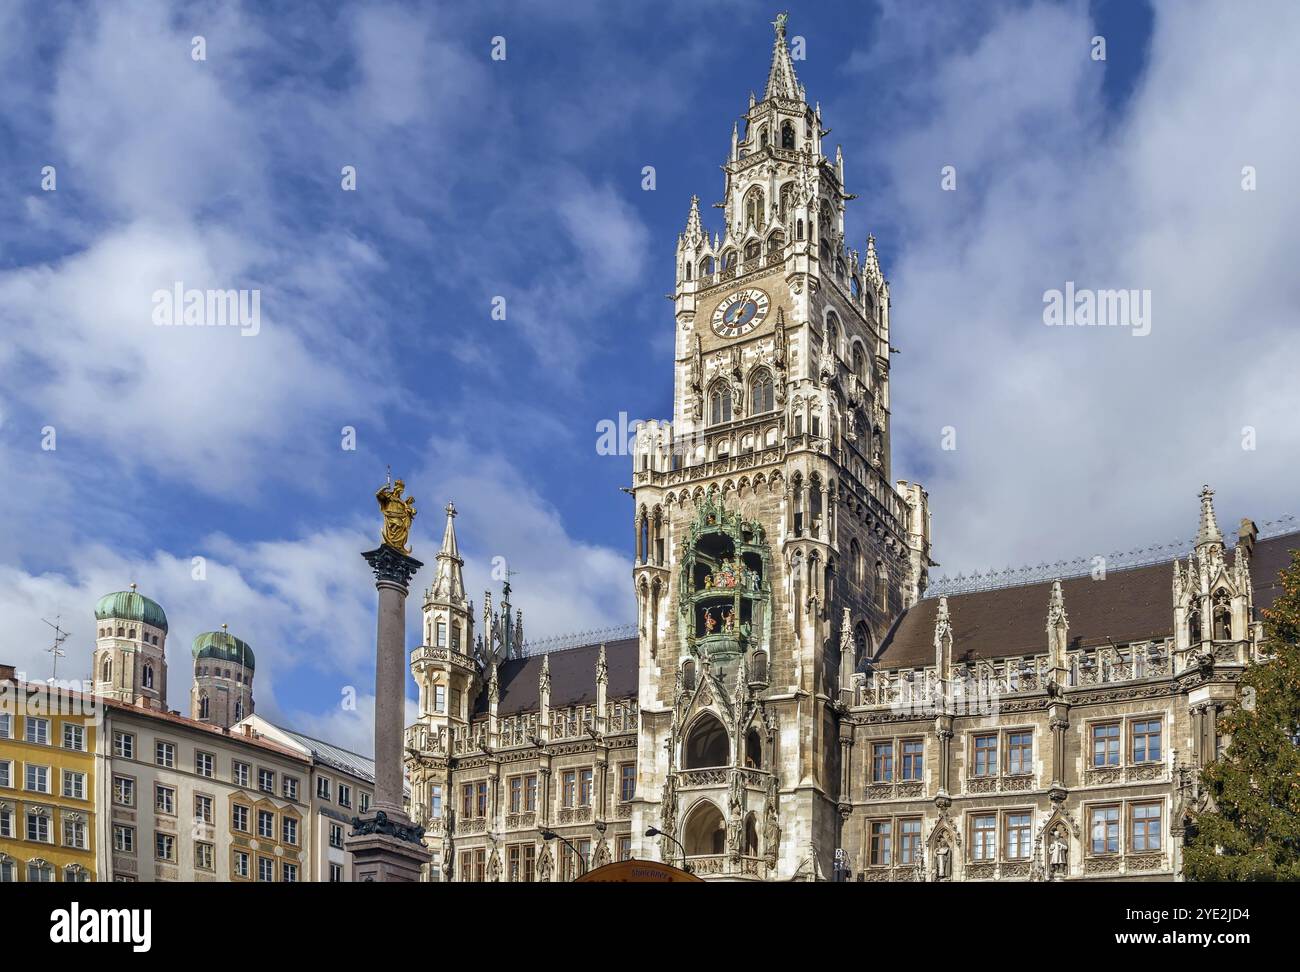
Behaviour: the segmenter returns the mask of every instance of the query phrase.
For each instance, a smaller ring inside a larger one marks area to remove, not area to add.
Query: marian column
[[[373,814],[356,818],[345,848],[352,854],[353,881],[419,881],[421,866],[430,862],[430,853],[422,843],[423,829],[412,824],[404,808],[402,747],[405,710],[405,683],[407,664],[405,641],[405,604],[411,578],[423,564],[411,557],[408,542],[411,522],[416,514],[413,498],[402,496],[404,483],[400,480],[381,488],[376,495],[384,520],[381,546],[363,554],[375,574],[378,595],[375,706],[375,770],[376,790]]]

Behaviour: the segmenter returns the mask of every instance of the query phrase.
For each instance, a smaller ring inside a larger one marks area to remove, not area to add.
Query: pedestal
[[[372,814],[356,818],[344,848],[352,854],[353,881],[419,881],[421,865],[429,863],[431,853],[423,844],[423,829],[412,824],[404,811],[402,746],[407,662],[405,644],[405,603],[411,578],[423,563],[386,544],[363,555],[374,571],[378,593],[375,706],[375,800]]]

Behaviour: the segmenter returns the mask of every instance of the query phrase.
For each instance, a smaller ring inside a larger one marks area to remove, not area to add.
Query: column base
[[[423,866],[431,864],[431,851],[422,843],[422,829],[407,822],[404,817],[396,817],[380,812],[373,817],[354,819],[352,832],[345,841],[345,850],[352,855],[352,881],[357,882],[384,882],[413,883],[421,880]]]

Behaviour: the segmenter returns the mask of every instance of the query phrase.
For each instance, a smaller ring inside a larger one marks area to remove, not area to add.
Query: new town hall
[[[695,198],[676,248],[674,416],[639,429],[634,456],[636,638],[534,655],[524,650],[520,615],[485,607],[479,636],[462,580],[451,509],[434,581],[426,596],[423,645],[411,655],[421,714],[406,740],[414,814],[428,829],[435,880],[565,880],[585,867],[629,857],[684,863],[705,878],[755,880],[1169,879],[1180,873],[1181,834],[1201,804],[1196,772],[1224,746],[1216,720],[1236,700],[1238,676],[1259,657],[1260,620],[1296,535],[1263,538],[1244,520],[1230,551],[1207,490],[1187,510],[1197,538],[1185,558],[1105,574],[926,598],[931,538],[927,494],[920,485],[890,479],[890,296],[871,236],[862,255],[846,246],[844,160],[825,152],[823,120],[797,80],[780,18],[763,98],[751,100],[724,167],[724,232],[709,237]]]
[[[674,416],[639,428],[634,451],[636,637],[540,653],[527,643],[509,592],[475,610],[466,593],[452,505],[424,600],[421,639],[410,655],[420,714],[403,739],[410,816],[425,829],[428,881],[562,881],[614,859],[667,860],[707,879],[881,881],[1175,879],[1186,826],[1204,806],[1197,771],[1224,748],[1218,717],[1238,700],[1238,677],[1261,658],[1261,613],[1278,595],[1278,574],[1300,534],[1263,538],[1250,520],[1225,537],[1207,487],[1186,512],[1195,540],[1179,559],[1079,577],[929,597],[930,513],[922,486],[890,479],[890,295],[870,236],[862,254],[846,247],[844,163],[824,153],[822,119],[797,81],[780,17],[766,87],[733,135],[725,170],[722,234],[707,235],[695,199],[676,248]],[[252,648],[222,628],[195,638],[190,720],[166,708],[166,618],[161,607],[131,589],[98,603],[93,695],[106,703],[106,723],[0,715],[0,880],[346,880],[351,871],[344,831],[376,792],[373,762],[254,716]],[[177,821],[194,806],[193,832]]]

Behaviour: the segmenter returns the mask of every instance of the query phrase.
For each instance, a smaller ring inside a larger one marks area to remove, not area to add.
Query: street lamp
[[[586,871],[586,864],[585,860],[574,844],[564,837],[553,831],[549,830],[541,830],[540,835],[544,840],[549,841],[557,839],[566,845],[574,854],[579,864],[579,877],[585,875]]]
[[[691,872],[691,868],[686,859],[686,852],[684,846],[672,835],[662,831],[655,827],[651,826],[645,831],[645,836],[649,837],[662,836],[673,842],[681,851],[682,859],[682,869],[689,873]]]

